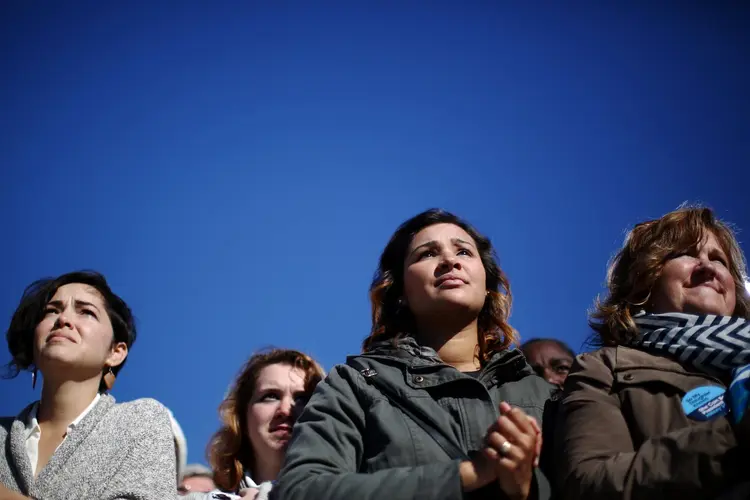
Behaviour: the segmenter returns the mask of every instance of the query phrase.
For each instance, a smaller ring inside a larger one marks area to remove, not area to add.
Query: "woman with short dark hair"
[[[398,228],[386,246],[370,290],[372,309],[372,331],[364,342],[363,353],[334,368],[325,381],[321,383],[299,419],[277,486],[278,498],[286,500],[413,499],[448,499],[549,498],[551,488],[536,464],[542,439],[539,434],[543,409],[553,387],[535,375],[518,350],[510,348],[517,335],[508,322],[511,302],[510,285],[495,259],[490,241],[462,219],[442,210],[429,210],[406,221]]]
[[[556,440],[560,486],[565,499],[685,499],[748,498],[748,493],[740,483],[746,479],[750,422],[745,414],[747,390],[739,375],[750,361],[750,300],[745,291],[746,263],[731,227],[716,218],[710,208],[685,207],[634,227],[609,269],[607,298],[597,304],[590,323],[601,349],[579,356],[567,378]]]
[[[104,277],[100,273],[86,271],[69,273],[56,278],[39,280],[26,289],[12,319],[6,335],[12,359],[10,363],[11,377],[23,370],[32,371],[33,386],[42,375],[41,400],[27,406],[17,417],[0,418],[0,496],[11,498],[42,498],[159,499],[175,496],[175,450],[168,410],[155,400],[145,399],[119,404],[109,394],[136,338],[134,318],[128,305],[111,290]]]

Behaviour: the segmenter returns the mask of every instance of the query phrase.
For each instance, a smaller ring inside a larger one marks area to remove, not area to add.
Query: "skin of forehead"
[[[426,243],[436,241],[434,238],[424,239],[424,233],[431,229],[435,229],[439,226],[445,225],[454,227],[455,229],[454,235],[449,238],[451,240],[460,239],[465,241],[470,244],[475,245],[473,238],[464,230],[460,227],[449,223],[441,223],[428,226],[417,232],[410,243],[409,248],[412,249],[422,245]],[[423,237],[420,239],[420,234]]]
[[[540,341],[542,342],[537,342],[526,348],[525,351],[530,359],[534,361],[544,362],[548,362],[552,360],[572,360],[573,359],[568,352],[555,342],[553,341]],[[548,352],[550,348],[556,351],[552,353]]]
[[[50,298],[48,302],[52,302],[65,287],[68,287],[68,291],[75,286],[75,292],[71,292],[65,291],[64,293],[70,294],[71,298],[75,298],[76,293],[84,292],[96,298],[100,301],[103,306],[106,306],[104,298],[100,291],[94,287],[90,285],[81,283],[68,283],[57,288]]]

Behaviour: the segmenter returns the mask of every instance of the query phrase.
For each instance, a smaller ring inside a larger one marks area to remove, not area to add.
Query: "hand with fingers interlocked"
[[[542,442],[541,432],[537,421],[518,407],[511,407],[508,403],[502,402],[499,407],[501,416],[497,420],[487,431],[486,439],[486,447],[482,450],[483,454],[493,465],[497,481],[502,491],[512,499],[527,499],[531,490],[534,468],[538,465]]]

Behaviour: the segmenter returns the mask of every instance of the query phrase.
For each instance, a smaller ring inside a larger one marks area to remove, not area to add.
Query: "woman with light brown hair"
[[[327,500],[372,499],[399,500],[546,499],[551,495],[549,484],[537,464],[541,445],[540,431],[543,409],[553,387],[535,375],[519,350],[511,348],[518,336],[508,321],[511,303],[510,283],[496,261],[491,241],[456,215],[437,209],[424,212],[402,223],[386,246],[370,289],[373,327],[363,346],[363,353],[336,367],[320,385],[298,421],[274,495],[283,500]]]
[[[750,445],[746,379],[750,353],[750,300],[745,289],[747,270],[744,256],[730,227],[716,218],[710,208],[683,207],[658,219],[636,225],[609,267],[607,298],[597,303],[589,321],[601,349],[579,356],[567,379],[555,441],[562,498],[581,500],[598,499],[686,499],[748,498],[746,465]]]
[[[293,428],[301,410],[324,375],[322,368],[309,356],[298,351],[285,349],[275,349],[253,355],[243,367],[220,407],[222,426],[214,435],[208,447],[208,458],[214,474],[214,481],[219,491],[201,494],[197,493],[187,495],[187,499],[227,499],[236,498],[265,500],[278,474]]]

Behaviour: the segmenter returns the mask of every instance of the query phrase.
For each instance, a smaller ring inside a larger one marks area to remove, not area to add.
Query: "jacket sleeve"
[[[175,445],[167,410],[154,400],[144,400],[144,407],[138,412],[136,425],[143,425],[142,431],[132,444],[121,464],[116,474],[109,481],[105,489],[106,495],[105,500],[160,500],[177,497],[176,456]]]
[[[614,380],[613,371],[604,360],[594,355],[584,354],[578,358],[577,365],[569,375],[565,385],[566,393],[562,401],[560,418],[557,423],[556,450],[557,465],[560,472],[560,489],[563,498],[581,500],[615,499],[662,500],[669,498],[714,499],[732,482],[744,460],[737,456],[740,451],[733,431],[727,419],[722,417],[697,425],[645,439],[637,449],[621,410],[619,397],[612,392]],[[653,418],[664,418],[654,414]]]
[[[354,498],[364,500],[410,500],[414,499],[447,500],[460,500],[463,495],[461,487],[457,460],[418,466],[390,468],[368,473],[359,473],[365,450],[363,436],[367,431],[366,415],[355,392],[360,376],[348,366],[338,365],[319,385],[295,426],[293,435],[277,485],[271,492],[271,499],[296,500],[349,500]]]

